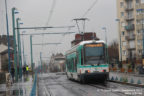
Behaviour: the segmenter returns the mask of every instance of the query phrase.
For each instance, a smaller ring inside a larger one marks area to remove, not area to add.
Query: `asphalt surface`
[[[38,95],[41,96],[144,96],[144,88],[137,87],[133,86],[120,84],[116,83],[108,82],[107,85],[97,84],[81,84],[77,82],[73,81],[67,79],[66,75],[60,74],[50,73],[46,73],[48,74],[39,74],[38,77]]]

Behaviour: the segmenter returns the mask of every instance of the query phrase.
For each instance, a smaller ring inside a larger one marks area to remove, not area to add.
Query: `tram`
[[[107,51],[106,46],[107,46],[104,41],[100,40],[96,41],[97,40],[90,40],[88,41],[83,41],[76,45],[71,48],[71,49],[67,51],[65,55],[66,55],[66,71],[67,77],[68,79],[72,79],[78,81],[82,83],[87,83],[85,82],[91,81],[105,83],[107,80],[109,76],[109,66],[107,62]]]

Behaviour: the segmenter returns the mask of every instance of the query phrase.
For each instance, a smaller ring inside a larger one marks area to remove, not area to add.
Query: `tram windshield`
[[[105,51],[104,47],[104,44],[88,44],[90,45],[85,45],[85,64],[91,64],[89,65],[94,64],[104,64],[105,62],[105,56],[104,51],[105,53],[104,49]]]

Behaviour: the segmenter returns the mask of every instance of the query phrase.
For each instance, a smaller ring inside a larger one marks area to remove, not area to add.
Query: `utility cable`
[[[56,0],[53,0],[52,5],[50,10],[50,14],[49,14],[47,23],[45,24],[48,26],[53,14],[56,3]]]
[[[96,4],[98,1],[99,0],[95,0],[85,13],[84,13],[82,17],[85,17],[92,9]]]
[[[98,1],[99,0],[95,0],[92,4],[87,10],[81,17],[82,18],[83,18],[91,11]],[[76,24],[73,26],[77,25],[79,33],[80,33],[80,29],[77,21],[76,20]],[[84,25],[86,24],[83,24],[83,28],[85,31],[85,29]]]

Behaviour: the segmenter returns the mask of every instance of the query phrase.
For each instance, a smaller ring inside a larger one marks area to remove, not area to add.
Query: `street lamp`
[[[21,26],[19,25],[24,23],[20,23],[18,22],[22,19],[18,18],[16,19],[17,31],[17,37],[18,43],[17,41],[18,45],[18,49],[19,63],[19,74],[20,72],[19,76],[21,79],[22,75],[22,64],[21,51],[21,45],[20,32],[18,28]]]
[[[23,53],[23,65],[26,66],[25,58],[24,53],[24,36],[22,36],[22,41]],[[27,31],[22,31],[22,35],[23,34]]]
[[[8,66],[8,71],[11,72],[11,68],[10,55],[10,46],[9,33],[9,26],[8,22],[9,24],[8,19],[7,4],[7,0],[5,0],[5,4],[6,16],[6,23],[7,31],[7,35],[8,47],[8,64],[9,68]]]
[[[108,49],[107,36],[107,31],[106,27],[102,27],[102,31],[103,29],[105,33],[105,38],[106,44],[105,49],[107,61],[109,64],[108,53]]]
[[[120,64],[122,64],[122,49],[121,42],[121,38],[120,25],[120,19],[116,19],[116,20],[119,24],[119,34],[120,46]]]
[[[18,14],[20,12],[16,11],[16,8],[12,8],[12,21],[13,25],[12,23],[13,30],[13,34],[14,46],[14,61],[15,69],[15,73],[16,81],[18,81],[17,67],[17,49],[16,38],[15,25],[15,14]]]
[[[33,52],[32,48],[33,50],[32,45],[32,35],[30,35],[30,46],[31,58],[31,65],[32,71],[34,71],[33,58]]]

